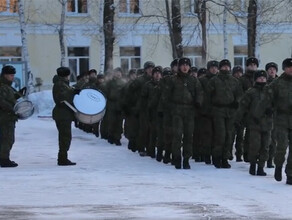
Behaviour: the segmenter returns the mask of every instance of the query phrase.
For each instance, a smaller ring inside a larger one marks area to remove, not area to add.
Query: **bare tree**
[[[173,0],[171,1],[172,13],[172,30],[173,38],[175,46],[175,50],[174,55],[177,55],[173,58],[181,58],[183,55],[182,36],[182,32],[181,17],[181,12],[180,1],[178,0]]]
[[[197,3],[196,7],[196,11],[201,28],[202,47],[201,48],[202,61],[202,65],[205,65],[206,64],[207,52],[207,25],[206,27],[207,21],[207,16],[206,0],[198,0]]]
[[[59,37],[60,48],[61,54],[61,61],[60,65],[63,66],[65,66],[65,58],[66,54],[65,52],[64,35],[65,18],[66,8],[67,0],[58,0],[62,7],[61,8],[61,16],[59,28],[57,29]]]
[[[227,0],[225,0],[224,4],[223,17],[223,33],[224,49],[224,59],[227,59],[228,57],[228,40],[227,25],[227,4],[228,4]]]
[[[172,25],[171,18],[170,10],[168,0],[165,0],[166,10],[166,17],[167,15],[166,19],[169,32],[170,39],[172,48],[172,55],[173,59],[177,58],[178,57],[177,54],[175,43],[175,41],[173,31]]]
[[[103,27],[105,43],[104,45],[105,49],[105,62],[104,71],[108,70],[113,68],[113,50],[115,38],[114,33],[114,15],[115,13],[114,0],[104,0],[103,22]]]
[[[256,41],[257,27],[257,0],[249,0],[248,10],[247,25],[247,30],[248,48],[248,57],[255,56]]]
[[[33,74],[32,74],[30,62],[30,58],[28,50],[27,35],[27,31],[25,18],[24,5],[24,0],[18,0],[18,7],[19,19],[21,35],[22,49],[22,56],[27,65],[27,71],[26,75],[27,83],[27,88],[28,94],[34,92]]]

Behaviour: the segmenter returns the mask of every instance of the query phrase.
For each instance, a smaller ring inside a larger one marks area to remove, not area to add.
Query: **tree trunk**
[[[104,71],[108,70],[109,69],[113,69],[113,46],[115,38],[114,33],[114,0],[106,0],[104,1],[104,5],[103,22],[104,26],[103,31],[104,29],[105,49],[105,62]]]
[[[172,49],[172,53],[173,59],[177,58],[178,56],[177,57],[177,52],[176,50],[174,37],[172,25],[171,20],[169,5],[168,0],[165,0],[166,9],[167,19],[167,23],[169,31],[169,33]]]
[[[223,30],[224,46],[224,59],[228,59],[228,41],[227,26],[227,0],[225,0],[224,4],[223,19]]]
[[[62,8],[61,13],[60,28],[58,29],[59,39],[61,54],[61,61],[60,65],[63,66],[65,66],[65,51],[64,36],[64,32],[65,18],[66,6],[67,0],[59,0],[60,4],[61,2]]]
[[[105,35],[103,28],[103,20],[104,5],[104,1],[100,1],[99,4],[99,8],[100,22],[99,35],[100,47],[99,54],[100,52],[100,57],[99,64],[100,62],[99,68],[99,72],[104,74],[105,68],[105,38],[104,33]]]
[[[249,57],[253,56],[253,57],[255,56],[256,40],[257,19],[257,1],[255,0],[249,0],[248,13],[247,29],[248,47],[248,55]]]
[[[26,26],[24,10],[24,0],[18,0],[18,8],[20,27],[21,34],[22,48],[22,57],[24,62],[26,62],[27,66],[27,73],[25,74],[27,86],[27,90],[28,94],[33,93],[34,91],[33,75],[31,71],[30,60],[28,49],[27,39]]]
[[[207,51],[207,33],[206,22],[207,24],[206,17],[206,0],[199,0],[197,3],[197,12],[199,21],[201,26],[202,36],[202,46],[201,50],[202,60],[202,65],[204,66],[206,65]]]
[[[181,16],[180,3],[180,1],[178,0],[172,0],[171,3],[172,3],[171,8],[172,6],[172,23],[174,40],[176,53],[177,54],[177,58],[181,58],[183,55],[182,36]]]

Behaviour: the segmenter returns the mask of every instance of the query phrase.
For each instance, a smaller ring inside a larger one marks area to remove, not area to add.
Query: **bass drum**
[[[17,116],[18,114],[18,118],[22,120],[24,120],[28,118],[33,115],[34,111],[34,106],[32,102],[24,99],[20,99],[15,105],[14,107],[14,111]]]
[[[76,109],[75,115],[78,120],[86,124],[93,124],[99,122],[103,117],[105,113],[106,103],[106,99],[105,97],[100,91],[92,89],[83,89],[79,94],[74,96],[73,102]]]

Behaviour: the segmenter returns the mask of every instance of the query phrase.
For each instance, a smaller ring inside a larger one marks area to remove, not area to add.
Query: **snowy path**
[[[57,144],[57,132],[54,122],[50,119],[40,119],[33,117],[27,120],[18,122],[16,130],[16,142],[11,153],[11,158],[20,164],[18,168],[0,168],[0,219],[143,219],[292,219],[292,187],[285,184],[285,182],[277,183],[273,178],[274,169],[266,169],[268,176],[264,177],[250,176],[248,172],[248,164],[231,162],[232,168],[228,170],[216,169],[212,166],[191,161],[192,170],[176,170],[173,166],[160,163],[148,157],[142,158],[137,154],[127,150],[127,140],[123,138],[121,147],[114,146],[92,135],[73,128],[73,138],[69,155],[72,161],[77,162],[77,166],[67,167],[60,167],[56,166]]]

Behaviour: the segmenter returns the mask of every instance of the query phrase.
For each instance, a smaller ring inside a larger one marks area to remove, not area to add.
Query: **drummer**
[[[56,126],[58,130],[59,149],[58,156],[58,160],[57,165],[61,166],[77,165],[75,162],[71,162],[68,158],[68,153],[71,143],[72,136],[71,125],[74,118],[74,112],[62,101],[66,101],[73,105],[74,95],[79,93],[80,91],[69,86],[70,73],[70,69],[67,67],[59,67],[57,70],[57,74],[53,78],[53,82],[54,84],[52,92],[53,92],[53,97],[55,104],[53,111],[53,119],[55,120]]]
[[[22,94],[25,89],[21,89],[18,93],[12,86],[12,85],[16,71],[14,67],[10,65],[7,65],[2,68],[1,72],[0,81],[0,167],[16,167],[19,165],[15,162],[10,160],[10,152],[15,141],[15,125],[18,118],[14,111],[14,106],[17,100]]]

